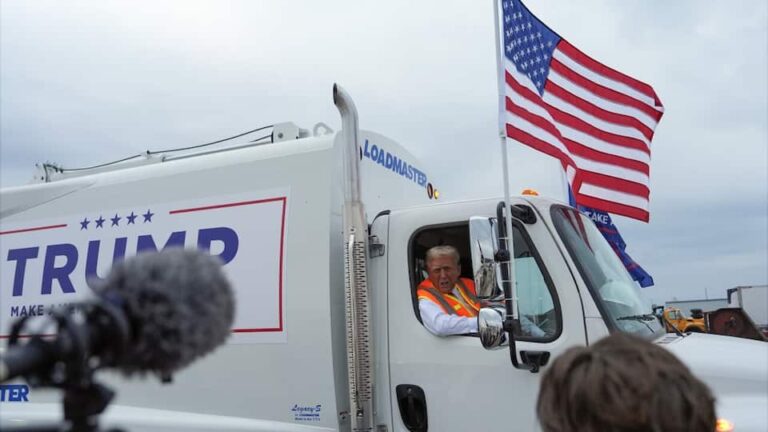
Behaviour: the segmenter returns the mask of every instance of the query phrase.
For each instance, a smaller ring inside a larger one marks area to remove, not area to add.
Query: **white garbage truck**
[[[289,124],[274,125],[271,143],[148,156],[143,159],[75,172],[44,167],[33,184],[2,189],[0,197],[0,337],[7,340],[11,324],[24,316],[48,314],[57,305],[76,303],[90,296],[88,281],[103,278],[114,262],[143,251],[177,247],[202,248],[220,257],[236,293],[237,313],[229,341],[212,354],[174,375],[171,383],[153,379],[128,379],[106,369],[98,374],[118,394],[101,419],[103,424],[132,431],[209,430],[287,431],[538,431],[535,407],[541,375],[554,358],[572,346],[591,344],[613,332],[626,332],[654,341],[678,355],[717,395],[717,414],[741,431],[764,432],[768,426],[768,343],[704,334],[666,334],[621,263],[589,218],[563,203],[530,195],[511,198],[511,208],[498,198],[447,203],[430,171],[392,140],[373,132],[359,131],[355,104],[341,88],[334,86],[334,100],[342,116],[342,130],[335,134],[322,125],[309,132]],[[477,279],[478,290],[485,296],[507,295],[508,316],[495,309],[481,310],[478,334],[437,337],[422,326],[415,287],[426,277],[425,252],[434,245],[452,245],[460,251],[462,276]],[[4,383],[0,411],[0,429],[60,421],[60,393],[16,380]],[[504,235],[505,217],[512,217],[513,236]],[[520,331],[523,318],[541,331]],[[457,166],[447,173],[462,176]],[[514,266],[497,265],[511,259]]]

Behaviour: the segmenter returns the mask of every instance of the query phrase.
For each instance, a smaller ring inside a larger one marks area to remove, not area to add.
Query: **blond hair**
[[[426,260],[427,264],[432,260],[439,257],[445,256],[449,256],[454,258],[457,265],[461,264],[460,263],[460,256],[456,248],[452,246],[448,245],[442,245],[438,246],[435,246],[429,249],[426,254]]]

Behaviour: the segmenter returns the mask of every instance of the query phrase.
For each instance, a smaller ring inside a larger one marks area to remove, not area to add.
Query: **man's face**
[[[427,264],[427,269],[429,274],[429,278],[433,285],[443,293],[450,293],[452,290],[460,274],[460,269],[452,256],[439,256],[430,260]]]

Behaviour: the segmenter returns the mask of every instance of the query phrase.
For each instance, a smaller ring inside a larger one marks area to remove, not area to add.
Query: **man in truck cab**
[[[458,251],[452,246],[443,245],[430,248],[426,254],[426,264],[428,277],[420,283],[417,289],[417,294],[420,314],[424,325],[429,331],[438,336],[472,333],[477,332],[477,322],[476,317],[481,305],[477,298],[473,280],[466,278],[461,278],[460,259]]]
[[[431,333],[440,336],[474,333],[478,330],[476,317],[481,307],[487,305],[477,298],[474,283],[470,278],[461,278],[460,256],[456,248],[447,244],[430,248],[427,252],[425,258],[428,277],[417,286],[418,305],[423,324]],[[538,328],[528,318],[520,316],[523,333],[535,337],[545,337],[545,332]]]

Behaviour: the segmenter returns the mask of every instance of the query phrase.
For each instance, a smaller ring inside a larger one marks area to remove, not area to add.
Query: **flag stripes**
[[[649,216],[651,145],[655,129],[664,112],[663,106],[652,87],[594,60],[560,37],[539,20],[518,0],[502,0],[504,53],[502,63],[504,104],[502,115],[507,137],[560,160],[565,170],[577,204],[646,221]]]
[[[504,68],[506,123],[507,137],[559,159],[567,171],[578,204],[646,221],[649,217],[651,143],[655,128],[663,114],[663,106],[650,86],[595,61],[549,30],[518,2],[510,1],[505,7],[505,13],[516,9],[505,22],[505,45]]]

